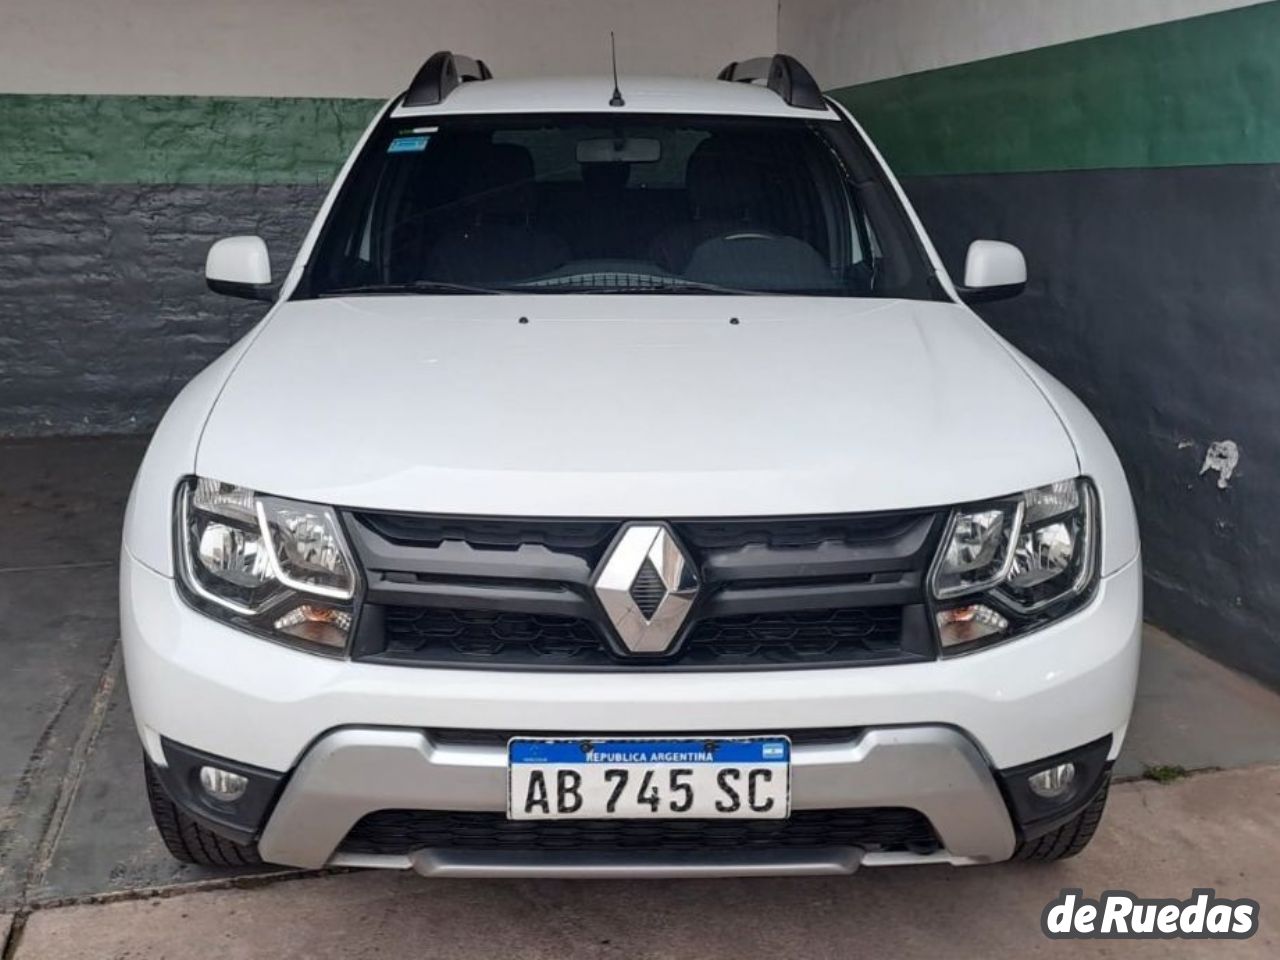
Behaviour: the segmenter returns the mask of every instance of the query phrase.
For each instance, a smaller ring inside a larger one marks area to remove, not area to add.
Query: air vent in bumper
[[[363,817],[346,836],[338,853],[372,855],[406,855],[422,849],[453,849],[519,851],[611,852],[632,851],[699,852],[752,849],[769,850],[840,847],[854,847],[869,851],[902,851],[926,855],[940,849],[939,839],[928,819],[916,811],[903,808],[851,808],[839,810],[797,811],[787,820],[604,820],[510,821],[502,813],[394,810],[380,811]]]

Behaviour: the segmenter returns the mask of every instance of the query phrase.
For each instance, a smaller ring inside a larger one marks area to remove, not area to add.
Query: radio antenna
[[[616,49],[616,42],[614,32],[610,32],[611,47],[612,67],[614,86],[613,92],[609,104],[612,107],[622,107],[626,105],[619,88],[618,79]]]

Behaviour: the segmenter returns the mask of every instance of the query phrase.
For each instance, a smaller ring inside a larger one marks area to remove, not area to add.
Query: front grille
[[[535,545],[556,551],[572,552],[597,557],[604,552],[617,526],[615,522],[491,518],[441,517],[371,513],[352,514],[356,522],[376,532],[390,542],[419,547],[439,546],[447,542],[464,542],[474,547],[513,551],[525,546]]]
[[[820,662],[827,664],[868,662],[878,659],[895,659],[901,652],[902,609],[898,607],[881,607],[752,614],[703,620],[695,624],[685,641],[685,656],[694,661],[706,660],[724,664],[764,661],[781,664]]]
[[[343,853],[373,855],[406,855],[422,849],[460,849],[482,851],[598,851],[602,852],[756,850],[832,847],[856,847],[869,851],[906,851],[928,855],[942,846],[930,822],[919,812],[903,808],[849,808],[817,811],[797,811],[786,820],[598,820],[510,821],[501,813],[389,810],[368,814],[353,827],[338,850]]]
[[[888,544],[896,541],[899,535],[928,514],[914,513],[855,514],[813,517],[677,520],[674,525],[681,538],[693,548],[708,550],[740,549],[761,546],[776,549],[800,550],[836,543],[867,545],[877,543]]]
[[[700,588],[687,621],[666,655],[635,656],[618,639],[592,589],[593,577],[625,522],[617,520],[508,519],[348,513],[343,516],[366,575],[367,589],[352,650],[358,660],[421,666],[568,670],[750,670],[920,662],[937,656],[926,610],[923,581],[946,514],[937,510],[904,513],[822,517],[680,520],[669,523],[697,572]],[[652,617],[666,592],[656,569],[647,561],[629,591],[644,616]]]
[[[617,653],[592,622],[580,619],[544,615],[418,607],[390,607],[385,610],[385,646],[379,660],[481,666],[600,667],[638,663]],[[901,660],[902,609],[888,607],[864,609],[855,608],[745,615],[696,621],[672,656],[655,662],[662,664],[678,663],[686,668],[817,664],[835,666]]]
[[[598,660],[604,655],[603,643],[592,625],[583,620],[565,617],[480,610],[459,610],[424,607],[390,607],[385,610],[385,654],[387,658],[445,663],[536,663],[569,665]]]

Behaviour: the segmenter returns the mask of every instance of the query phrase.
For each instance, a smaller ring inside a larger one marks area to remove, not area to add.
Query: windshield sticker
[[[421,136],[401,136],[392,140],[387,150],[388,154],[423,152],[431,137],[423,135]]]

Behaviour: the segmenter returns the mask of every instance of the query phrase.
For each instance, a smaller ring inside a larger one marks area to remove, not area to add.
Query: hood
[[[410,512],[539,516],[661,517],[810,514],[915,508],[988,498],[1076,475],[1078,463],[1067,433],[1039,389],[986,327],[965,308],[950,304],[876,300],[647,296],[370,297],[285,303],[269,320],[231,374],[209,418],[197,455],[198,473],[273,494],[339,505]]]

